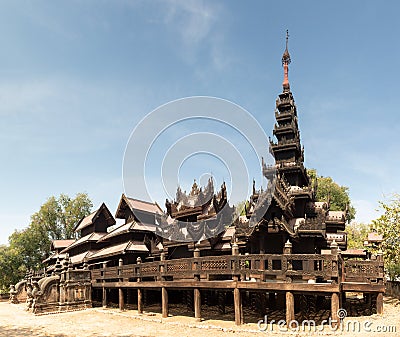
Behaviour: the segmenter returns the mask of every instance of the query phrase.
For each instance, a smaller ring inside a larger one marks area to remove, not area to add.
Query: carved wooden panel
[[[221,259],[223,260],[210,260],[202,261],[201,264],[201,270],[224,270],[228,269],[228,264],[226,259]]]

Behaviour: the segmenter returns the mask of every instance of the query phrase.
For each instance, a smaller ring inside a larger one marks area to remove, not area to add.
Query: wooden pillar
[[[232,249],[232,255],[234,256],[239,255],[239,248],[236,242],[234,244],[233,242]]]
[[[294,307],[294,296],[292,292],[286,292],[286,324],[288,327],[292,327],[293,323],[290,323],[295,320]]]
[[[339,319],[338,312],[340,308],[339,305],[339,294],[337,293],[332,293],[331,300],[331,313],[332,327],[335,328],[339,325]]]
[[[138,314],[142,314],[143,312],[143,295],[142,290],[141,288],[137,288],[137,306]],[[142,258],[138,257],[136,262],[138,265],[141,264],[141,259]],[[137,282],[141,282],[141,278],[139,276],[137,279]]]
[[[142,290],[143,289],[139,288],[137,290],[137,306],[138,314],[142,314],[143,312],[143,303]]]
[[[332,271],[333,275],[331,276],[332,282],[337,284],[341,282],[341,272],[340,261],[341,257],[339,253],[340,250],[335,240],[334,239],[330,245],[331,251],[331,255],[337,258],[332,260]]]
[[[194,305],[195,317],[197,321],[201,321],[201,294],[200,289],[196,288],[194,290]]]
[[[107,289],[105,287],[105,281],[104,279],[102,280],[103,284],[102,299],[102,306],[105,307],[107,306]],[[103,264],[103,270],[105,270],[107,265],[107,264],[105,261]]]
[[[234,301],[235,319],[235,324],[237,325],[241,325],[243,322],[243,311],[241,298],[241,294],[239,289],[238,288],[234,288]]]
[[[168,293],[166,288],[164,287],[161,288],[162,298],[162,316],[163,318],[167,318],[168,316]]]
[[[103,285],[102,300],[102,306],[105,307],[107,306],[107,290]]]
[[[378,293],[377,295],[376,302],[376,306],[377,314],[381,315],[382,313],[383,315],[383,293]]]
[[[125,306],[124,299],[124,292],[122,288],[120,288],[118,289],[119,295],[119,310],[124,310]]]
[[[125,306],[124,299],[124,292],[122,287],[118,288],[119,298],[119,308],[120,310],[124,310]],[[122,273],[123,261],[121,257],[119,260],[119,267],[118,271],[120,278],[119,277],[119,282],[123,282]]]
[[[199,288],[195,288],[194,291],[194,307],[195,317],[197,321],[201,321],[201,293]],[[199,248],[196,247],[194,250],[193,255],[194,258],[200,258],[200,252]],[[200,281],[200,275],[194,275],[194,280],[198,282]],[[198,263],[199,262],[195,261],[195,267],[197,270]]]
[[[233,291],[234,299],[235,322],[236,325],[239,325],[243,323],[243,310],[242,303],[241,294],[239,289],[235,287]],[[232,244],[232,255],[235,256],[239,255],[239,248],[236,242]],[[239,275],[233,275],[233,281],[238,282],[239,280]]]
[[[292,244],[288,239],[284,246],[283,250],[283,254],[286,255],[291,255],[292,253]],[[289,258],[286,259],[287,263],[286,270],[290,271],[291,270],[293,269],[292,262],[293,261]],[[292,278],[290,277],[286,277],[286,274],[285,277],[285,281],[287,282]]]

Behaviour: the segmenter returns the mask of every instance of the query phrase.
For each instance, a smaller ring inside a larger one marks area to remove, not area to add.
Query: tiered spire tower
[[[271,147],[275,160],[278,173],[286,178],[290,185],[302,187],[310,184],[304,166],[304,152],[301,146],[299,129],[298,124],[297,110],[291,90],[288,78],[288,67],[291,61],[290,55],[288,49],[288,31],[286,31],[286,47],[282,57],[282,63],[284,70],[283,91],[276,101],[276,108],[275,112],[276,122],[273,132],[274,136],[277,138],[278,142],[276,143],[271,140]]]

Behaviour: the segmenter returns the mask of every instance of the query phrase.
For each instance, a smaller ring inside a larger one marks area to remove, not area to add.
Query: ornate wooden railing
[[[344,260],[344,270],[343,274],[344,278],[344,281],[351,282],[358,282],[377,283],[379,284],[383,283],[384,273],[384,268],[383,261],[379,258],[375,260]]]
[[[342,259],[340,255],[300,254],[252,254],[248,255],[232,255],[188,258],[124,265],[116,267],[106,267],[92,270],[92,280],[96,282],[124,281],[149,280],[164,280],[193,279],[197,276],[201,279],[221,279],[230,280],[237,276],[241,280],[279,280],[289,282],[313,279],[317,281],[337,283],[342,279]],[[354,279],[359,278],[366,281],[366,269],[356,267],[347,260],[344,269],[349,271]],[[381,278],[380,269],[373,264],[373,268],[368,267],[370,272],[369,280]],[[373,261],[365,261],[364,267],[369,265]],[[363,261],[355,261],[358,263]]]

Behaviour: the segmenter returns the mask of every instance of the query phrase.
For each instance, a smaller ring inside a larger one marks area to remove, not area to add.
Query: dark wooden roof
[[[50,250],[53,251],[63,249],[67,247],[72,244],[75,240],[73,239],[69,239],[65,240],[53,240],[51,243]]]
[[[145,244],[143,242],[130,240],[125,242],[109,246],[102,249],[92,254],[88,259],[92,260],[100,258],[104,258],[117,255],[131,253],[148,253],[149,251]]]
[[[102,203],[102,204],[97,210],[93,212],[89,215],[81,219],[75,227],[74,232],[78,232],[95,222],[97,217],[103,212],[105,213],[105,217],[108,225],[113,226],[116,222],[113,216],[105,204],[106,203]]]
[[[155,202],[153,203],[146,201],[141,200],[128,197],[124,194],[122,194],[116,213],[115,217],[121,219],[125,219],[125,215],[123,211],[125,207],[129,207],[133,214],[135,210],[151,214],[162,214],[163,212],[159,205]]]
[[[73,248],[83,244],[87,242],[97,242],[100,238],[106,234],[107,233],[101,233],[93,232],[75,241],[70,245],[63,250],[62,249],[61,253],[65,253],[69,251]]]
[[[99,242],[106,241],[108,241],[110,238],[118,236],[129,232],[142,231],[153,232],[153,234],[156,230],[156,225],[152,224],[144,224],[139,222],[133,221],[131,221],[127,223],[119,226],[108,233],[99,239]]]

